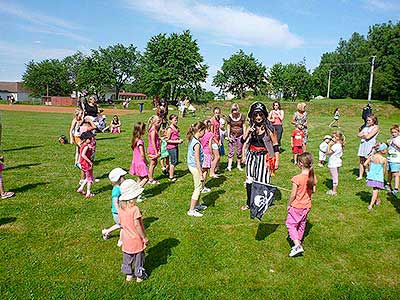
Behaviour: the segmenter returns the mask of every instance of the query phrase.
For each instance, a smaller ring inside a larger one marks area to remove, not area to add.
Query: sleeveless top
[[[306,126],[304,125],[307,121],[307,112],[304,112],[301,116],[300,114],[297,110],[294,114],[294,118],[296,123],[300,123],[301,124],[306,128]]]
[[[384,182],[384,178],[383,165],[381,164],[373,163],[375,162],[371,161],[370,166],[370,168],[367,175],[367,179],[381,182]]]
[[[358,156],[361,157],[367,157],[371,152],[373,147],[375,146],[378,133],[377,133],[369,139],[361,139],[360,144],[358,151]],[[372,125],[374,126],[366,127],[363,130],[365,134],[368,134],[372,132],[372,130],[378,125]]]
[[[169,127],[171,130],[170,140],[178,140],[179,138],[179,131],[178,129],[171,126],[170,127]],[[178,147],[178,144],[172,144],[168,143],[167,146],[167,148],[168,150]]]
[[[202,165],[203,164],[204,158],[203,148],[199,140],[194,137],[190,140],[188,147],[187,158],[187,162],[188,166],[194,167],[196,168],[195,152],[194,149],[195,145],[198,144],[200,145],[200,165]]]
[[[98,108],[95,104],[95,106],[91,106],[87,103],[84,104],[85,114],[87,115],[95,118],[96,116],[97,118],[98,112]]]
[[[280,114],[278,115],[275,110],[272,110],[271,112],[274,117],[274,121],[271,123],[274,125],[282,125],[282,120],[279,116]],[[277,111],[280,112],[280,111],[281,110]]]
[[[254,132],[252,133],[250,137],[249,143],[250,147],[252,145],[258,147],[264,147],[266,148],[268,153],[271,157],[274,156],[273,143],[271,139],[269,132],[268,134],[268,129],[266,129],[266,130],[263,134],[259,135],[258,135]]]
[[[228,117],[227,124],[231,125],[230,126],[230,131],[231,135],[236,136],[234,137],[239,137],[243,135],[243,124],[245,123],[245,119],[243,115],[241,113],[238,118],[234,118],[232,114],[229,114]]]

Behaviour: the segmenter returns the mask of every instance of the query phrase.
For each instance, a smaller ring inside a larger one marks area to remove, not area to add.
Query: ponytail
[[[188,141],[190,141],[196,133],[200,131],[200,130],[204,130],[206,127],[204,123],[199,121],[195,123],[190,125],[190,126],[187,133],[187,137]]]
[[[311,166],[309,169],[307,184],[307,186],[308,190],[309,190],[313,191],[314,189],[315,183],[314,168]]]
[[[313,158],[312,154],[308,152],[304,152],[298,156],[298,162],[302,164],[304,168],[310,169],[309,170],[307,184],[307,189],[311,191],[311,193],[314,189],[315,184],[316,185],[314,172],[313,165]]]

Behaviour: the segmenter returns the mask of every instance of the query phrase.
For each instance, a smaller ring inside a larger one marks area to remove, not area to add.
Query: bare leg
[[[218,165],[220,158],[219,150],[218,149],[216,150],[213,149],[214,158],[213,159],[211,164],[210,175],[212,178],[215,174],[216,167],[218,166]]]
[[[140,180],[138,184],[142,187],[144,187],[147,182],[148,182],[149,178],[150,177],[141,177],[139,178]]]
[[[371,199],[370,203],[368,207],[369,210],[371,210],[375,204],[378,198],[378,194],[379,190],[375,188],[373,188],[372,196]]]
[[[169,168],[169,178],[173,178],[174,176],[175,166],[171,164]]]
[[[150,159],[152,160],[150,160],[149,169],[149,181],[154,181],[154,170],[157,164],[157,160]]]

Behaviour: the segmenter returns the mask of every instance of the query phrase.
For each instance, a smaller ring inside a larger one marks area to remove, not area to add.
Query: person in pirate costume
[[[274,128],[268,119],[268,112],[265,105],[260,102],[256,102],[251,105],[248,113],[249,127],[244,134],[242,138],[243,143],[247,142],[248,146],[248,150],[246,154],[246,182],[247,200],[246,205],[242,206],[241,209],[245,210],[249,209],[253,182],[257,182],[269,184],[271,171],[276,170],[279,165],[279,147],[276,132]]]

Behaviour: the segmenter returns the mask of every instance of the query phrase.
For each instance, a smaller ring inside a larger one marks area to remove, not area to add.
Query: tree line
[[[205,63],[197,42],[188,30],[178,34],[158,34],[150,39],[143,53],[139,52],[134,45],[125,46],[120,44],[94,50],[88,55],[78,52],[61,60],[53,59],[38,62],[30,61],[23,76],[23,81],[36,97],[46,94],[46,87],[51,95],[69,95],[73,91],[78,91],[84,94],[94,94],[101,98],[106,91],[113,90],[117,98],[121,90],[140,92],[153,96],[157,95],[173,101],[186,94],[195,99],[205,98],[210,101],[214,96],[213,92],[208,92],[200,85],[206,81],[208,67]],[[244,98],[248,92],[258,95],[295,100],[299,98],[303,100],[309,100],[314,96],[327,94],[328,75],[331,71],[330,98],[367,98],[371,66],[370,62],[371,56],[376,56],[374,74],[373,99],[387,100],[400,103],[400,22],[396,24],[390,22],[371,26],[366,37],[354,32],[348,41],[341,38],[335,51],[322,54],[320,65],[312,71],[307,69],[305,60],[298,63],[283,64],[278,62],[268,69],[251,54],[246,54],[242,49],[223,61],[222,66],[213,79],[213,85],[219,89],[221,93],[231,93],[238,98]]]

